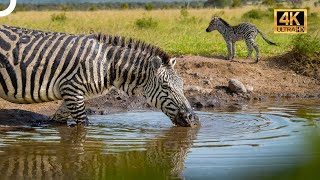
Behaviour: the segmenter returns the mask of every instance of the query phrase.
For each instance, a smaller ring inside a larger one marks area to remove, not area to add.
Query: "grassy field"
[[[245,7],[235,9],[211,9],[189,10],[185,11],[177,10],[155,10],[151,11],[141,10],[121,10],[99,11],[82,11],[64,12],[48,11],[38,12],[34,11],[22,12],[17,12],[0,19],[0,24],[9,25],[48,31],[55,31],[71,33],[84,33],[101,32],[111,34],[116,34],[141,39],[147,42],[155,44],[159,46],[171,54],[176,55],[181,54],[204,55],[226,55],[227,52],[225,43],[222,37],[217,31],[210,33],[206,33],[205,31],[212,17],[217,14],[233,25],[243,22],[250,22],[254,24],[272,41],[276,42],[280,46],[269,46],[259,35],[256,41],[260,47],[262,57],[272,56],[281,54],[291,48],[291,40],[296,35],[282,35],[273,33],[273,11],[269,11],[269,15],[265,15],[260,19],[242,18],[243,14],[255,7]],[[244,42],[237,42],[237,57],[245,57],[247,53],[247,49]],[[315,20],[309,20],[309,30],[318,29],[319,25],[319,18],[315,16]],[[260,7],[261,12],[268,12],[267,8]],[[310,9],[314,13],[320,9]]]

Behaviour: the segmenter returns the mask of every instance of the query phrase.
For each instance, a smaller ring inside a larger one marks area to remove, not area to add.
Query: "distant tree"
[[[153,5],[149,3],[147,3],[145,4],[145,8],[147,11],[151,11],[153,9]]]
[[[240,0],[233,0],[231,6],[232,7],[238,7],[242,6],[242,1]]]
[[[122,3],[121,5],[121,9],[128,9],[129,8],[129,4],[127,3]]]
[[[204,4],[205,7],[216,7],[221,8],[226,7],[231,5],[232,0],[207,0]]]

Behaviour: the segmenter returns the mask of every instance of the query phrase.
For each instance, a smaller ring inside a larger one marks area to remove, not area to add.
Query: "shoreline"
[[[251,64],[252,60],[248,60],[238,59],[234,62],[227,61],[222,59],[198,56],[185,56],[177,58],[177,63],[175,68],[180,77],[184,78],[185,90],[185,94],[191,105],[197,110],[204,108],[224,108],[229,106],[240,105],[258,102],[271,101],[281,101],[305,99],[315,100],[320,99],[320,81],[313,78],[297,74],[290,70],[277,67],[269,61],[262,61],[257,64]],[[25,125],[44,122],[48,122],[48,117],[52,116],[59,108],[59,112],[65,112],[65,108],[61,105],[63,101],[57,101],[38,104],[13,104],[0,98],[0,125]],[[90,115],[100,115],[137,110],[155,110],[147,104],[143,97],[130,97],[112,90],[108,95],[85,101],[87,113]],[[232,78],[238,79],[245,84],[253,87],[253,92],[242,94],[232,93],[228,88],[228,80]],[[43,119],[47,116],[47,120]]]

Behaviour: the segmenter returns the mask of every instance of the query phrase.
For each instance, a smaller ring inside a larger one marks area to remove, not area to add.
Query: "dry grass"
[[[257,26],[271,40],[280,45],[278,46],[270,46],[260,37],[257,38],[257,42],[260,46],[262,57],[278,55],[290,50],[290,45],[293,35],[285,35],[273,34],[273,19],[269,17],[265,17],[259,20],[249,19],[245,20],[240,17],[254,7],[244,7],[235,9],[211,9],[189,10],[186,16],[182,15],[180,10],[156,10],[152,11],[138,10],[119,10],[97,11],[82,11],[64,12],[50,11],[38,12],[34,11],[24,12],[18,12],[6,17],[0,19],[0,24],[3,24],[47,31],[57,31],[71,33],[84,33],[101,32],[111,34],[117,34],[140,39],[157,45],[172,54],[215,55],[226,55],[226,46],[222,37],[218,32],[206,33],[205,30],[213,16],[218,15],[224,18],[233,25],[237,24],[244,21],[249,21]],[[151,18],[157,25],[150,28],[144,28],[138,27],[136,21],[145,17],[147,19]],[[237,44],[237,57],[245,57],[247,53],[247,49],[243,41]],[[59,15],[59,13],[65,13],[66,19],[62,21],[52,21],[52,14]],[[267,9],[261,6],[262,11]]]

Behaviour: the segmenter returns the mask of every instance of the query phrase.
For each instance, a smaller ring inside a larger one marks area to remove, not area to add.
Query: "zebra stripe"
[[[249,23],[242,23],[238,25],[234,26],[232,26],[222,19],[222,18],[215,16],[211,21],[206,31],[209,32],[216,30],[222,35],[226,43],[228,51],[228,55],[227,59],[232,60],[235,56],[236,47],[235,46],[235,42],[238,41],[245,40],[248,50],[248,54],[246,58],[250,58],[252,53],[253,49],[254,48],[256,52],[256,62],[258,62],[260,58],[258,45],[254,42],[258,34],[259,33],[266,42],[271,45],[276,45],[276,44],[267,39],[257,27]]]
[[[176,118],[179,113],[188,113],[195,117],[188,102],[183,93],[183,86],[182,79],[178,76],[174,70],[175,59],[169,57],[168,55],[158,48],[149,44],[131,39],[127,40],[123,37],[98,34],[80,35],[46,32],[6,26],[0,26],[0,97],[9,101],[16,103],[38,103],[63,99],[73,118],[79,122],[83,121],[87,119],[85,112],[84,99],[106,94],[110,88],[114,88],[122,90],[130,96],[135,95],[144,94],[147,98],[150,104],[162,110],[174,123],[178,124]],[[186,125],[190,125],[191,121],[189,121]]]

